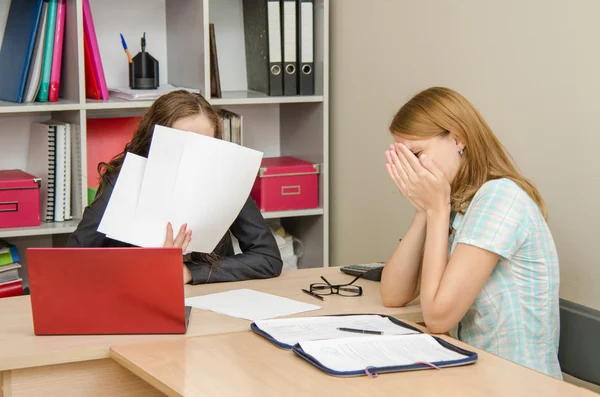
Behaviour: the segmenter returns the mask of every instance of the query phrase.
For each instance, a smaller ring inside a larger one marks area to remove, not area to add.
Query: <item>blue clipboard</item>
[[[423,364],[416,364],[385,367],[369,367],[368,369],[371,374],[398,372],[429,369],[436,367],[441,368],[470,365],[476,363],[478,357],[477,353],[463,349],[435,336],[431,336],[435,341],[445,348],[463,355],[467,357],[461,359]],[[253,322],[250,327],[253,332],[261,336],[278,347],[285,350],[291,350],[294,354],[328,374],[333,376],[344,377],[364,376],[368,374],[365,370],[342,372],[333,370],[323,365],[316,359],[304,351],[299,343],[292,346],[278,341],[267,332],[261,329]],[[402,321],[390,316],[378,314],[369,314],[353,313],[352,314],[328,315],[323,317],[355,316],[358,315],[376,315],[388,319],[396,325],[415,331],[419,334],[424,334],[421,330]]]

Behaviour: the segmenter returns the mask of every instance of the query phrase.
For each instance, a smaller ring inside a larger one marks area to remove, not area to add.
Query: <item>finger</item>
[[[398,188],[402,195],[406,196],[406,187],[405,183],[396,171],[395,167],[393,165],[387,164],[387,168],[390,175],[390,176]]]
[[[167,227],[167,229],[165,241],[163,247],[173,247],[173,230],[172,226],[170,222],[168,222]]]
[[[177,247],[182,247],[183,241],[184,241],[187,230],[186,231],[187,225],[188,224],[183,224],[180,228],[180,229],[176,238],[175,237],[174,246]]]
[[[420,161],[423,167],[436,177],[438,180],[442,180],[445,178],[445,174],[441,170],[430,157],[425,154],[424,154],[420,157]]]
[[[405,181],[412,180],[416,180],[417,176],[415,172],[410,165],[405,157],[402,152],[398,153],[397,149],[389,152],[392,158],[393,163],[397,171],[400,176]]]
[[[392,150],[387,150],[386,152],[386,156],[387,164],[388,164],[393,167],[395,167],[395,165],[394,161],[392,157]]]
[[[421,171],[423,167],[419,160],[412,151],[409,150],[406,146],[402,144],[397,144],[398,152],[402,155],[398,155],[402,161],[402,157],[406,160],[412,170],[417,174]]]
[[[182,244],[182,251],[184,252],[186,251],[188,246],[191,241],[192,233],[191,229],[190,232],[189,230],[185,235],[185,237]]]
[[[398,178],[394,176],[394,168],[392,165],[388,164],[387,163],[386,167],[392,179],[398,188],[401,194],[416,208],[421,208],[411,199],[407,195],[404,183]]]
[[[390,150],[386,150],[385,153],[386,159],[388,164],[393,164],[392,158],[391,157]]]
[[[397,178],[401,186],[402,192],[405,196],[406,195],[407,187],[410,182],[411,184],[411,180],[410,178],[403,167],[401,166],[393,165],[392,168],[393,175]]]
[[[397,179],[395,175],[394,176],[393,166],[389,164],[386,164],[386,168],[390,176],[390,177],[399,190],[402,190],[400,185],[400,181],[398,180]]]

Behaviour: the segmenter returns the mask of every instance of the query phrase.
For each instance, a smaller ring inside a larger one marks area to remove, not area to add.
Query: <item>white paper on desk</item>
[[[120,171],[119,175],[105,211],[97,230],[113,239],[126,242],[130,240],[132,228],[141,186],[146,165],[148,159],[132,153],[127,153]]]
[[[355,337],[351,338],[300,342],[302,349],[326,367],[336,371],[361,371],[368,367],[382,367],[408,365],[423,362],[435,363],[445,361],[452,361],[467,358],[466,356],[445,348],[437,342],[429,334],[416,334],[412,335]]]
[[[372,335],[364,334],[358,334],[338,330],[339,327],[378,331],[382,332],[386,335],[401,335],[419,333],[417,331],[394,324],[389,318],[376,315],[353,315],[349,316],[329,316],[309,317],[291,318],[257,321],[256,326],[260,329],[266,332],[277,341],[289,345],[293,345],[301,341],[342,338],[367,337]]]
[[[172,223],[175,234],[184,223],[188,223],[188,230],[193,230],[193,238],[186,251],[212,252],[240,212],[249,195],[259,169],[262,156],[261,152],[199,134],[156,126],[140,187],[122,183],[126,192],[110,199],[109,206],[125,207],[130,208],[132,202],[137,201],[133,217],[114,218],[112,222],[105,223],[102,233],[121,241],[143,247],[160,247],[164,243],[167,222]]]
[[[208,310],[218,313],[254,321],[311,311],[320,309],[320,306],[305,303],[248,289],[239,289],[202,296],[187,298],[185,301],[186,306],[190,306],[201,309]]]

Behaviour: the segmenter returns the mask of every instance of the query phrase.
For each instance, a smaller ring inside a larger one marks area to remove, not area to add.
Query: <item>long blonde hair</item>
[[[547,211],[543,200],[537,188],[521,174],[505,149],[476,108],[465,98],[454,90],[442,87],[432,87],[419,93],[406,103],[396,114],[390,126],[390,133],[409,139],[425,139],[453,133],[465,146],[460,167],[452,183],[452,211],[464,213],[478,190],[487,181],[503,178],[508,178],[516,183],[536,202],[545,218],[547,218]]]

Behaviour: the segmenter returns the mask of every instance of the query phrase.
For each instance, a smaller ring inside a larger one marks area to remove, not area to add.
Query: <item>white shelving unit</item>
[[[132,56],[139,51],[139,39],[145,31],[147,40],[146,50],[160,61],[160,84],[169,83],[180,87],[198,88],[213,105],[225,108],[243,116],[244,145],[265,152],[265,157],[292,156],[322,165],[319,182],[320,198],[319,209],[264,213],[264,217],[270,221],[279,221],[285,229],[304,242],[305,250],[299,268],[328,266],[328,140],[328,80],[329,0],[315,0],[315,95],[274,97],[247,90],[242,10],[242,0],[90,0],[92,13],[108,87],[127,87],[128,66],[118,33],[124,33]],[[90,118],[142,115],[153,101],[130,101],[114,98],[107,101],[88,100],[85,95],[82,0],[67,0],[67,13],[59,103],[18,104],[0,101],[0,145],[3,154],[0,158],[0,169],[26,168],[30,123],[51,119],[62,120],[79,125],[82,147],[86,148],[86,120]],[[43,224],[39,227],[29,228],[0,229],[0,238],[15,242],[21,249],[25,246],[62,246],[67,235],[75,230],[79,219],[67,222]],[[210,84],[209,23],[215,23],[219,64],[223,93],[222,98],[210,98]],[[87,177],[96,177],[86,175],[86,150],[82,150],[80,167],[83,172],[83,191],[77,192],[84,201],[87,197]],[[0,35],[4,30],[11,0],[0,0]],[[75,217],[80,218],[84,208],[75,208]]]
[[[71,221],[48,223],[42,223],[42,225],[38,227],[28,227],[16,228],[0,229],[0,239],[4,239],[20,237],[45,236],[49,236],[57,234],[65,234],[72,233],[76,228],[80,220],[69,220]]]

